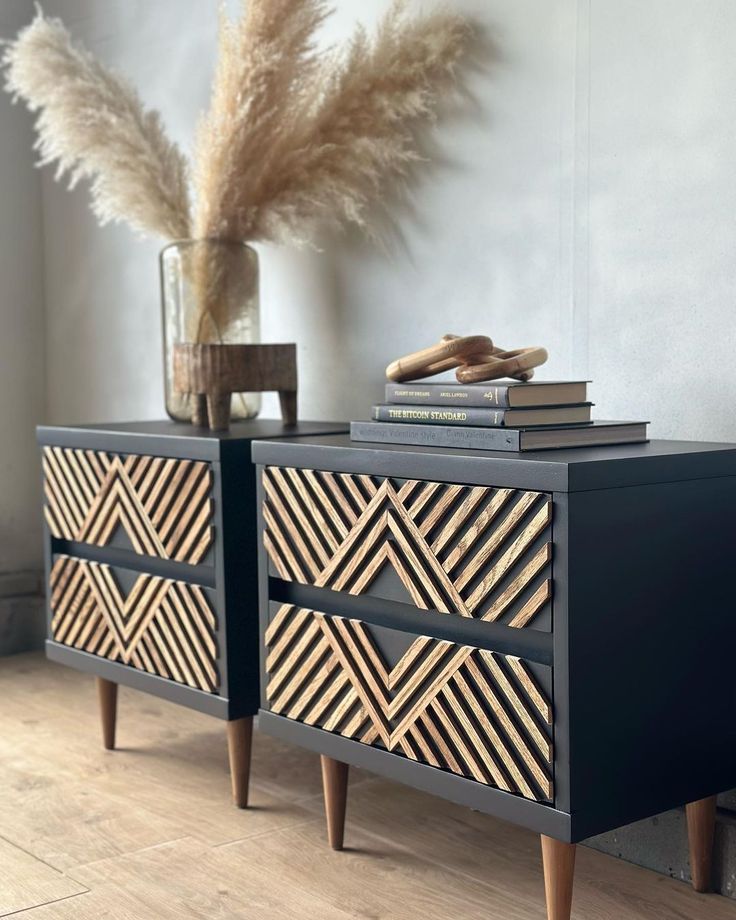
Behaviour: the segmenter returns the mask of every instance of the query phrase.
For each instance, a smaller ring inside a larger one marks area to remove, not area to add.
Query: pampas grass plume
[[[199,235],[298,244],[313,243],[316,232],[325,225],[339,226],[350,221],[366,229],[369,205],[388,180],[403,177],[418,155],[412,129],[417,122],[433,117],[439,95],[449,87],[470,31],[462,17],[442,11],[409,17],[404,0],[396,0],[370,39],[360,26],[345,49],[316,57],[313,36],[328,12],[322,0],[247,0],[239,22],[222,19],[218,60],[210,109],[200,125],[196,154],[195,179],[198,191],[194,225]]]
[[[187,237],[190,231],[187,168],[186,160],[177,147],[166,138],[158,112],[145,110],[135,90],[128,83],[101,65],[92,55],[72,43],[70,35],[59,20],[47,19],[39,9],[35,18],[6,49],[1,60],[6,72],[6,88],[14,97],[23,99],[31,111],[38,113],[36,124],[41,165],[57,162],[57,178],[68,173],[72,187],[82,178],[91,180],[92,207],[100,222],[126,221],[138,231],[173,238]]]
[[[133,87],[74,44],[60,21],[46,18],[42,12],[6,48],[0,63],[5,71],[7,90],[36,113],[40,164],[57,162],[57,177],[68,173],[71,186],[81,179],[90,180],[93,209],[101,223],[124,220],[140,231],[169,238],[314,244],[320,228],[354,223],[370,232],[370,206],[389,180],[402,180],[418,157],[414,125],[433,118],[439,97],[450,86],[470,30],[462,17],[442,11],[410,17],[404,0],[395,1],[371,37],[360,26],[345,47],[317,53],[316,32],[330,12],[324,0],[243,0],[241,16],[233,22],[221,11],[218,56],[210,105],[197,130],[193,173],[197,204],[190,218],[187,160],[166,136],[158,112],[146,110]],[[230,263],[215,247],[202,247],[188,274],[198,296],[197,340],[222,336],[235,317],[227,297]]]

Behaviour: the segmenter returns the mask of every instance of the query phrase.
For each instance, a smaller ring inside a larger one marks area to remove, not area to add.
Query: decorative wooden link
[[[121,456],[98,451],[45,446],[43,453],[45,514],[52,536],[102,546],[108,545],[118,527],[124,529],[137,553],[195,565],[205,557],[213,541],[212,514],[212,472],[209,464],[195,461],[135,455]]]
[[[139,575],[126,598],[122,593],[110,566],[61,555],[54,562],[50,575],[52,623],[51,634],[56,642],[208,692],[215,692],[219,684],[216,662],[215,617],[203,590],[199,586],[145,574]]]
[[[372,639],[370,628],[360,621],[320,613],[284,604],[277,612],[266,631],[268,684],[267,695],[272,712],[393,752],[541,802],[553,800],[551,721],[552,706],[529,668],[521,659],[426,637],[417,637],[393,669],[388,668]]]
[[[263,475],[264,492],[265,546],[275,571],[282,579],[344,591],[354,595],[365,593],[386,564],[394,568],[416,607],[527,627],[551,599],[551,532],[552,502],[548,495],[537,492],[443,484],[416,480],[396,481],[366,476],[267,466]]]
[[[437,344],[404,356],[391,362],[386,369],[387,380],[399,382],[421,379],[456,368],[456,378],[464,384],[510,377],[523,381],[531,380],[535,368],[545,363],[548,357],[546,349],[539,347],[526,347],[507,351],[495,345],[489,337],[481,335],[461,336],[446,333]]]

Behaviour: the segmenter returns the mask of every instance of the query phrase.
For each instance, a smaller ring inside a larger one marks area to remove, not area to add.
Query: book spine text
[[[500,385],[462,386],[449,385],[445,387],[437,385],[429,387],[418,384],[387,383],[385,390],[385,403],[393,403],[415,405],[439,404],[443,405],[498,408],[508,408],[508,387]]]
[[[392,404],[386,405],[373,405],[372,410],[372,418],[377,421],[388,422],[405,422],[415,424],[442,425],[466,425],[488,427],[501,427],[505,425],[506,412],[502,409],[486,409],[443,406],[411,406]]]

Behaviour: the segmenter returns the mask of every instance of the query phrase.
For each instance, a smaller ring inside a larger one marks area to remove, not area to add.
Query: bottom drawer
[[[547,802],[553,799],[551,668],[487,650],[389,629],[290,605],[271,605],[271,620],[265,638],[267,649],[267,698],[272,712],[409,758],[530,799]]]
[[[107,565],[67,556],[57,556],[53,562],[50,579],[51,637],[58,643],[208,692],[217,692],[219,685],[217,665],[216,618],[205,588],[197,585],[111,567]]]

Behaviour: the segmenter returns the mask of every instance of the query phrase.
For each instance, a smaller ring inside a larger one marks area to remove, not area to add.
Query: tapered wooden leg
[[[688,804],[686,808],[689,842],[691,871],[693,888],[699,892],[708,892],[711,888],[712,860],[715,834],[716,812],[716,797],[714,796]]]
[[[576,846],[542,835],[541,840],[546,898],[548,920],[570,920],[571,913]]]
[[[102,729],[103,742],[105,749],[112,751],[115,747],[117,700],[118,685],[100,677],[96,678]]]
[[[251,756],[253,717],[250,716],[227,722],[227,730],[229,761],[231,776],[233,801],[238,808],[246,808],[248,803],[249,781]]]
[[[326,756],[322,755],[321,760],[324,796],[329,845],[333,850],[341,850],[343,846],[349,768],[347,764]]]

